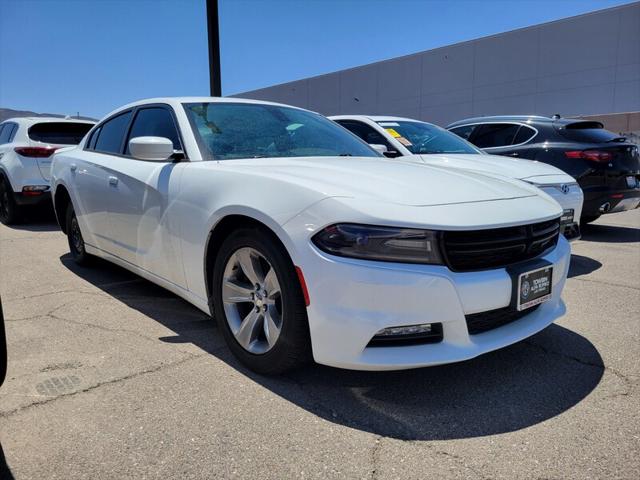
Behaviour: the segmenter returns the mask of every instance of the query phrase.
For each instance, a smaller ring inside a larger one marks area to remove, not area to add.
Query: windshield
[[[330,120],[311,112],[288,107],[260,104],[215,102],[183,104],[204,158],[210,160],[282,157],[339,156],[353,156],[376,157],[381,156],[359,139]]]
[[[94,125],[90,123],[56,122],[47,122],[35,124],[29,128],[28,133],[30,139],[35,141],[52,144],[77,145],[85,135]]]
[[[456,153],[460,154],[481,154],[483,153],[465,140],[455,134],[434,125],[422,122],[410,121],[379,121],[377,123],[399,142],[407,148],[411,153],[416,154]]]

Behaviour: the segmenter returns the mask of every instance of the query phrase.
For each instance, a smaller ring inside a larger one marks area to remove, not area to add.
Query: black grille
[[[518,311],[509,306],[502,308],[478,313],[465,316],[469,334],[478,334],[500,327],[513,322],[535,311],[541,305],[537,305],[528,309],[522,311]]]
[[[443,253],[447,264],[452,271],[469,271],[504,267],[511,264],[535,258],[557,244],[560,227],[560,218],[539,223],[519,226],[475,231],[443,231],[442,241]]]

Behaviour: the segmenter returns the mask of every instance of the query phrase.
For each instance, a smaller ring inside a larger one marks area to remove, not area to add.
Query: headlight
[[[352,224],[335,224],[325,228],[312,238],[313,243],[321,250],[334,255],[380,261],[407,263],[438,264],[443,264],[437,240],[437,233],[429,230],[376,226]]]

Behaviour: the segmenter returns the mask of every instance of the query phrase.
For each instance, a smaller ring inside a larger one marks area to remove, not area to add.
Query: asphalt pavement
[[[6,382],[0,390],[0,463],[6,461],[4,474],[18,479],[227,478],[274,479],[307,478],[327,479],[572,478],[638,478],[640,456],[640,210],[605,216],[583,232],[583,239],[574,244],[570,276],[564,293],[568,314],[542,332],[516,345],[459,364],[399,372],[352,372],[314,365],[282,377],[262,377],[245,370],[230,354],[212,320],[176,296],[116,266],[101,262],[91,268],[76,267],[68,253],[66,238],[48,216],[36,216],[30,223],[11,228],[0,225],[0,287],[7,329],[9,360]]]

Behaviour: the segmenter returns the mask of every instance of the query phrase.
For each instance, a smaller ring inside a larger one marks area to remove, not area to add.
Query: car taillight
[[[22,156],[36,158],[45,158],[50,156],[59,148],[53,147],[17,147],[13,149],[17,153]]]
[[[577,159],[584,159],[596,162],[608,162],[612,160],[613,156],[611,152],[602,151],[596,150],[584,150],[582,151],[566,151],[564,155],[568,158]]]

